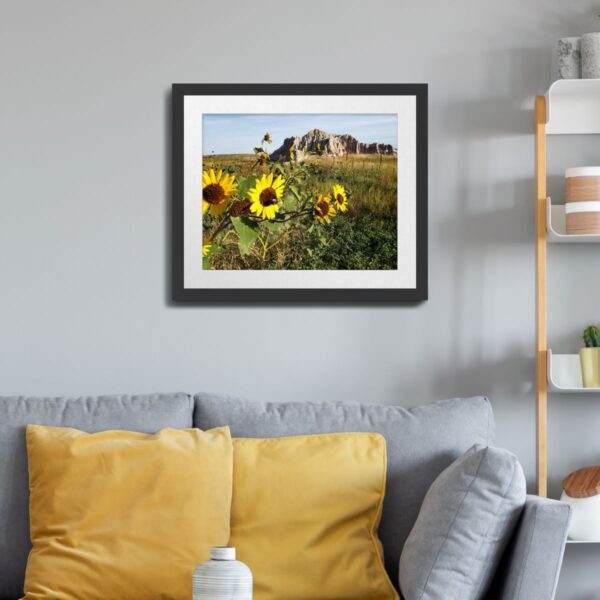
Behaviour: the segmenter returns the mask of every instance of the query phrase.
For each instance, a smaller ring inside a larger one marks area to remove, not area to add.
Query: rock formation
[[[396,151],[391,144],[365,143],[359,142],[349,134],[341,135],[330,134],[318,129],[313,129],[301,137],[297,136],[285,139],[281,147],[274,151],[270,156],[273,161],[290,160],[290,149],[293,149],[293,160],[301,160],[310,155],[318,155],[338,157],[348,154],[378,154],[390,156],[396,156]]]

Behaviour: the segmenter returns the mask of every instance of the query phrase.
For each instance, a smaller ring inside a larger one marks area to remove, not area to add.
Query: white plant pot
[[[561,501],[565,502],[571,506],[572,510],[572,518],[568,533],[569,539],[580,541],[600,541],[600,495],[584,498],[573,498],[562,492]]]

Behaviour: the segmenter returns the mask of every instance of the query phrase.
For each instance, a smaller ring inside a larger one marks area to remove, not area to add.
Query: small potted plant
[[[583,339],[585,343],[585,347],[580,350],[580,356],[583,384],[585,388],[596,387],[600,387],[600,328],[592,325],[586,328],[583,334]]]

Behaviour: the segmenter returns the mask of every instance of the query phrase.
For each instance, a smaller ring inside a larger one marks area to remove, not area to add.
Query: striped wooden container
[[[566,202],[565,209],[567,234],[575,235],[588,234],[600,234],[600,167],[579,167],[566,169]]]
[[[241,562],[236,560],[236,553],[235,548],[213,547],[210,551],[210,560],[198,566],[194,571],[192,580],[193,600],[252,600],[253,582],[252,574],[248,566]]]

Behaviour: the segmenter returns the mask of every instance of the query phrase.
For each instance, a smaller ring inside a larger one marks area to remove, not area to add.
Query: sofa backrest
[[[440,472],[475,443],[491,446],[494,435],[494,421],[490,402],[484,397],[445,400],[413,409],[369,404],[317,403],[260,403],[227,397],[203,394],[196,394],[195,399],[194,426],[206,429],[228,424],[234,437],[267,437],[345,431],[370,431],[382,433],[387,440],[388,466],[386,492],[380,529],[380,537],[384,546],[386,567],[392,581],[397,585],[399,559],[405,541],[416,519],[426,491]]]
[[[197,394],[193,400],[186,394],[60,398],[0,397],[0,598],[21,598],[27,557],[30,549],[28,475],[24,427],[29,424],[71,427],[90,432],[114,429],[148,432],[155,432],[165,427],[184,428],[194,426],[205,429],[228,424],[235,437],[264,437],[345,431],[373,431],[382,433],[387,440],[388,476],[380,533],[385,550],[386,566],[393,582],[397,584],[398,562],[403,545],[418,514],[424,495],[435,477],[456,458],[475,443],[493,444],[494,424],[490,402],[484,398],[452,399],[412,409],[368,404],[316,403],[259,403],[215,395]]]
[[[137,431],[152,433],[166,427],[187,428],[192,426],[192,398],[186,394],[168,394],[164,395],[112,396],[69,398],[0,397],[0,598],[22,598],[25,569],[30,547],[29,524],[29,493],[25,430],[27,424],[71,427],[90,432],[114,429]]]

